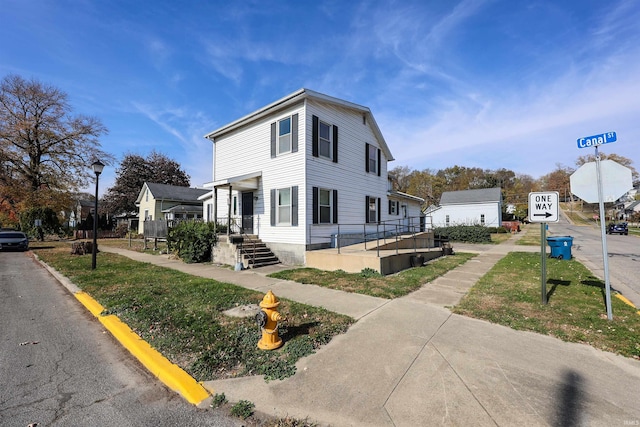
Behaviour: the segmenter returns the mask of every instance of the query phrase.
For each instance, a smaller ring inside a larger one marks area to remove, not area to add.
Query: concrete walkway
[[[205,386],[213,393],[224,393],[230,401],[250,400],[259,411],[278,416],[306,417],[323,425],[344,426],[515,425],[592,426],[637,425],[640,421],[640,362],[594,349],[586,345],[569,343],[534,333],[524,332],[453,314],[446,308],[456,304],[469,288],[510,250],[539,252],[539,247],[514,246],[514,238],[500,245],[454,245],[455,252],[474,251],[480,254],[469,262],[402,298],[388,300],[348,293],[264,277],[268,270],[250,270],[239,272],[211,266],[191,265],[162,257],[103,247],[104,252],[116,252],[132,258],[265,292],[271,288],[277,296],[323,307],[359,319],[347,332],[335,338],[316,353],[299,361],[297,374],[285,380],[266,383],[261,376],[205,382]]]

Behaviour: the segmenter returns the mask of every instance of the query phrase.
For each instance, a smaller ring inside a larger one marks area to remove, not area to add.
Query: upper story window
[[[318,116],[312,115],[312,155],[315,157],[323,157],[331,160],[336,164],[338,161],[338,127],[322,121],[321,122]]]
[[[278,121],[278,154],[286,153],[291,151],[291,119],[289,116],[288,118]]]
[[[321,121],[319,124],[319,155],[331,159],[331,125]]]
[[[298,113],[271,123],[271,156],[272,158],[282,154],[298,151]]]
[[[374,173],[381,177],[381,150],[373,145],[367,143],[365,146],[366,148],[365,153],[365,157],[366,171],[369,173]]]
[[[375,149],[370,149],[369,152],[369,171],[372,172],[377,172],[377,153]]]

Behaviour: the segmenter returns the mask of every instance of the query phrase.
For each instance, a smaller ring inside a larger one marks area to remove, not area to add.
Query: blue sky
[[[0,0],[0,77],[12,73],[51,84],[68,93],[74,112],[99,117],[110,131],[101,139],[103,148],[120,159],[125,153],[147,154],[154,149],[178,161],[191,177],[192,187],[212,180],[212,146],[202,135],[303,87],[370,107],[396,160],[388,167],[407,166],[413,169],[440,169],[456,165],[492,169],[505,168],[537,178],[555,169],[557,164],[572,166],[579,155],[593,154],[593,149],[577,149],[577,138],[616,130],[619,141],[602,147],[601,151],[629,157],[640,170],[640,4],[637,0],[519,1],[504,0],[374,1],[339,0],[319,1],[196,1]],[[101,191],[113,184],[115,167],[107,167],[101,179]]]

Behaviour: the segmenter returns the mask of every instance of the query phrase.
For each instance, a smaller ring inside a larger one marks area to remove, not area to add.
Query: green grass
[[[389,299],[400,297],[416,290],[424,284],[429,282],[473,258],[476,254],[462,253],[456,253],[455,255],[447,256],[428,262],[425,266],[413,268],[388,276],[383,276],[366,272],[358,273],[348,273],[340,270],[336,271],[327,271],[311,268],[292,269],[270,274],[269,277],[295,281],[301,283],[317,285],[347,292],[351,292]]]
[[[516,245],[531,246],[540,246],[541,234],[540,228],[540,224],[527,224],[521,228],[521,233],[525,233],[520,239],[516,241]]]
[[[635,309],[612,296],[613,321],[607,320],[604,296],[604,284],[579,262],[553,259],[547,259],[547,283],[548,305],[541,304],[541,270],[539,254],[513,252],[504,258],[478,282],[454,309],[456,313],[483,319],[515,329],[532,331],[557,337],[565,341],[585,343],[597,348],[640,360],[640,316]]]
[[[295,362],[329,341],[334,336],[347,330],[353,319],[319,308],[282,299],[279,311],[288,318],[288,322],[280,327],[280,333],[286,344],[280,349],[268,352],[257,349],[260,332],[253,318],[239,318],[226,316],[223,311],[241,305],[259,303],[264,294],[230,284],[192,276],[174,270],[134,261],[118,255],[102,252],[98,254],[98,269],[91,271],[91,256],[71,256],[68,244],[47,244],[32,244],[32,251],[103,305],[108,313],[117,315],[144,339],[174,363],[180,366],[199,381],[260,374],[265,375],[267,380],[286,377],[295,373]]]
[[[499,244],[510,239],[513,235],[510,233],[492,233],[491,236],[491,243],[494,244]]]

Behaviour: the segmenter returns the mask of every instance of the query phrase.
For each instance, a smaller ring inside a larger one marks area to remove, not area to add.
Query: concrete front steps
[[[213,250],[213,261],[223,264],[234,265],[238,262],[238,253],[240,255],[243,265],[248,268],[257,268],[265,266],[279,264],[280,262],[274,253],[255,235],[243,235],[243,243],[238,243],[234,242],[239,235],[219,235],[217,243]]]

